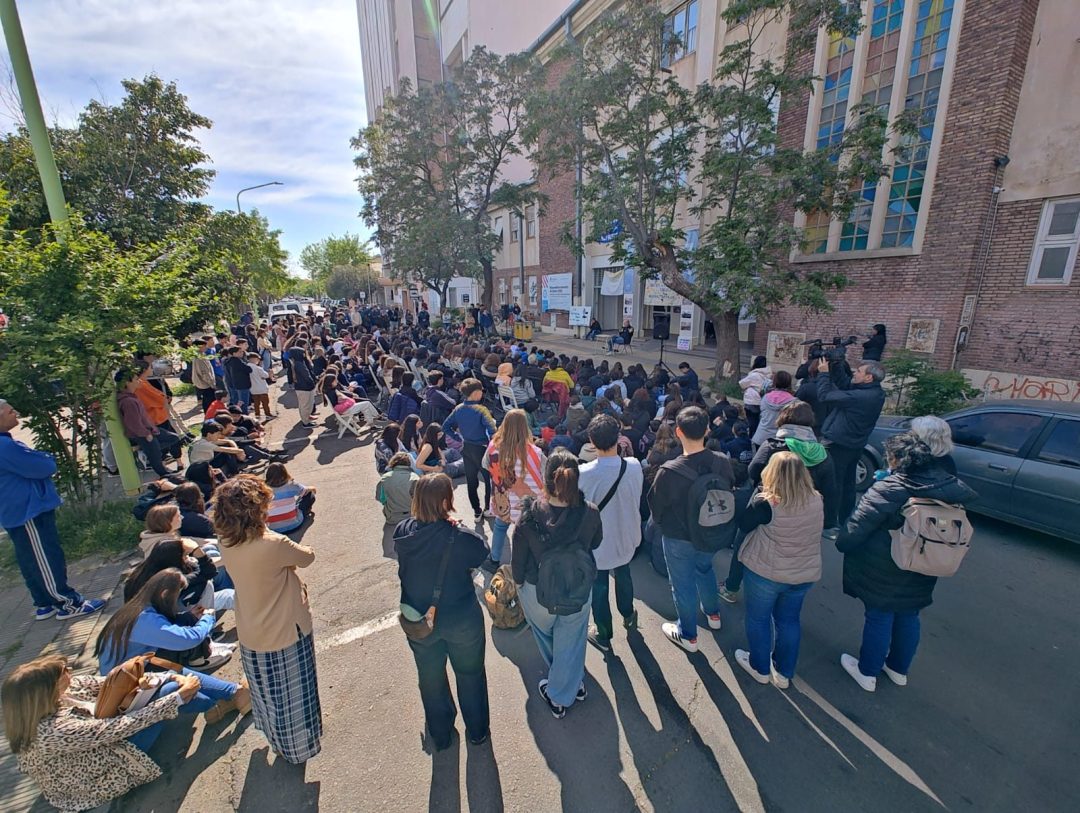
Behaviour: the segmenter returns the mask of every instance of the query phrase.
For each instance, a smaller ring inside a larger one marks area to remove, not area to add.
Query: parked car
[[[980,496],[969,508],[974,511],[1080,543],[1080,404],[1037,400],[993,400],[942,416],[950,425],[955,446],[953,455],[960,477]],[[873,481],[873,472],[884,466],[883,444],[886,438],[909,430],[911,417],[886,416],[880,419],[867,445],[858,467],[857,488],[865,491]]]
[[[299,317],[302,313],[300,303],[293,301],[281,301],[283,302],[271,303],[268,308],[268,319],[272,321],[276,318],[282,317],[286,317],[291,314]]]

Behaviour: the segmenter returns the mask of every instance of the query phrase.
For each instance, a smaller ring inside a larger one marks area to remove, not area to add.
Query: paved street
[[[788,693],[754,683],[732,663],[733,650],[744,644],[742,605],[723,609],[725,628],[704,640],[701,652],[690,657],[660,636],[659,623],[673,616],[668,586],[640,556],[633,567],[641,618],[641,634],[616,633],[614,654],[606,660],[590,647],[587,658],[589,699],[555,721],[534,692],[542,664],[528,630],[492,632],[487,658],[493,737],[484,748],[457,744],[432,759],[419,747],[422,718],[411,655],[392,615],[399,600],[391,549],[373,494],[376,478],[370,441],[294,431],[294,411],[285,410],[273,426],[297,457],[289,468],[299,481],[319,488],[316,517],[302,537],[318,551],[315,564],[305,572],[314,613],[326,734],[322,754],[305,769],[274,763],[265,742],[248,720],[209,727],[175,723],[154,751],[167,776],[125,800],[122,810],[172,811],[285,810],[368,811],[507,811],[883,810],[1065,811],[1077,809],[1080,755],[1080,629],[1072,612],[1080,579],[1080,547],[980,519],[975,549],[956,578],[941,583],[933,606],[924,613],[923,640],[907,689],[882,681],[875,695],[864,694],[839,668],[839,654],[858,648],[862,606],[840,592],[840,555],[827,548],[824,579],[810,593],[803,612],[804,634],[797,681]],[[463,484],[458,491],[458,508],[467,507]],[[725,569],[730,554],[721,552],[717,566]],[[236,675],[240,667],[232,662],[221,672]]]

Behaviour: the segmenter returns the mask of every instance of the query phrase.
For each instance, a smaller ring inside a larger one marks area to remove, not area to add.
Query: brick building
[[[940,367],[956,366],[992,395],[1080,400],[1080,275],[1075,273],[1080,235],[1080,167],[1075,157],[1080,147],[1080,48],[1074,2],[1061,0],[870,0],[868,25],[856,41],[841,42],[821,32],[817,53],[807,55],[825,81],[781,111],[780,133],[788,145],[823,146],[843,127],[847,101],[870,100],[889,107],[890,116],[914,107],[924,114],[918,142],[896,156],[890,177],[863,191],[863,203],[844,223],[811,217],[805,224],[809,253],[792,258],[794,264],[819,263],[850,278],[851,286],[835,297],[833,313],[809,317],[790,308],[774,315],[756,331],[755,350],[766,352],[770,331],[805,333],[807,337],[865,332],[869,323],[886,323],[892,348],[907,346],[924,353]],[[967,341],[958,351],[958,335]]]

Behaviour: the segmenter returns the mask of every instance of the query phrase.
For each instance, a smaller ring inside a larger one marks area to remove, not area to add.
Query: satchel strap
[[[619,474],[611,487],[605,496],[597,506],[599,512],[602,512],[615,494],[618,487],[628,466],[625,458],[621,458],[620,462],[621,464]]]
[[[432,607],[437,608],[441,597],[443,585],[453,544],[456,541],[458,530],[455,528],[450,540],[447,544],[441,560],[432,596]]]

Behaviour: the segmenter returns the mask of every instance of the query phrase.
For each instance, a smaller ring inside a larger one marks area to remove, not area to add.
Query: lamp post
[[[240,203],[240,195],[244,192],[275,185],[283,185],[283,182],[274,181],[244,188],[238,191],[236,196],[237,212],[238,214],[242,214]]]

